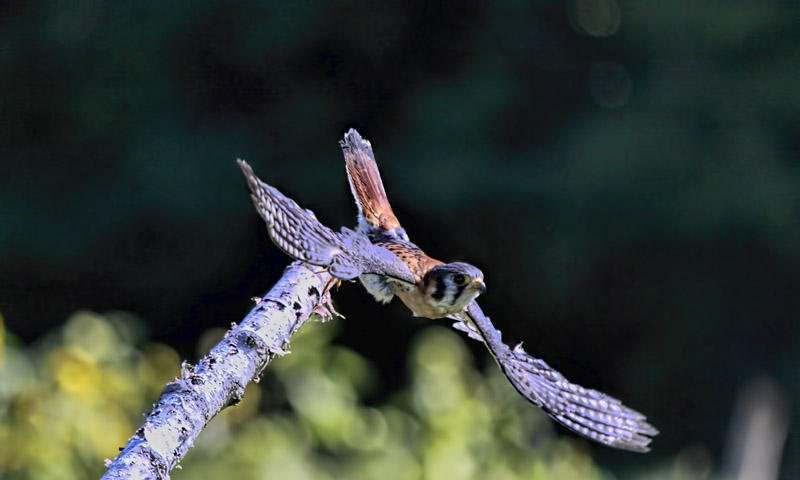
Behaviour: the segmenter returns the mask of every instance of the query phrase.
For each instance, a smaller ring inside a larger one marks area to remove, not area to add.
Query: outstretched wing
[[[652,438],[660,432],[647,422],[645,415],[625,406],[618,400],[603,393],[571,383],[542,360],[530,356],[519,345],[512,350],[502,342],[501,334],[483,313],[477,303],[473,301],[464,312],[456,316],[457,322],[454,327],[468,333],[470,337],[484,342],[494,356],[505,375],[518,392],[531,402],[542,408],[553,418],[571,430],[590,439],[611,447],[640,452],[647,452]]]
[[[293,258],[328,269],[332,276],[349,281],[363,274],[375,274],[384,275],[406,283],[414,283],[416,279],[414,274],[405,263],[387,249],[372,244],[366,235],[344,228],[338,234],[319,222],[313,213],[302,208],[275,188],[264,183],[255,175],[251,167],[246,161],[239,159],[238,163],[245,175],[252,193],[251,197],[260,216],[265,220],[271,238],[276,245]]]
[[[373,233],[377,230],[390,234],[398,235],[404,240],[409,240],[393,212],[385,191],[370,143],[361,137],[356,130],[350,129],[340,143],[345,158],[348,180],[359,211],[359,229],[364,233]]]
[[[245,175],[251,192],[251,197],[259,214],[266,222],[270,236],[275,244],[291,257],[314,265],[325,266],[329,265],[340,250],[340,240],[333,231],[320,223],[312,213],[303,209],[276,189],[260,181],[246,161],[239,159],[238,163]]]

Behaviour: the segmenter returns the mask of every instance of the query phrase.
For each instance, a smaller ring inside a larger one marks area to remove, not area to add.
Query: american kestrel
[[[429,256],[411,241],[395,216],[386,195],[370,144],[351,128],[340,143],[345,157],[348,178],[358,209],[358,224],[356,232],[344,227],[338,233],[321,224],[312,212],[303,209],[276,189],[260,181],[245,161],[237,160],[247,179],[257,211],[266,222],[273,242],[293,258],[325,268],[332,276],[341,280],[358,279],[379,302],[388,302],[396,295],[415,315],[434,319],[447,317],[456,320],[454,327],[483,342],[494,356],[504,374],[519,393],[566,427],[590,439],[612,447],[641,452],[649,451],[649,444],[658,431],[648,423],[644,415],[621,404],[619,400],[597,391],[572,384],[542,360],[530,356],[518,344],[513,350],[503,342],[501,335],[474,300],[486,290],[483,273],[476,267],[466,263],[444,263]]]

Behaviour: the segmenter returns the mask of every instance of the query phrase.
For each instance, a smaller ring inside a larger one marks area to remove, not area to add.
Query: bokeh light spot
[[[595,37],[608,37],[614,35],[619,29],[622,21],[620,8],[616,0],[574,0],[568,4],[568,15],[573,28],[577,31]]]

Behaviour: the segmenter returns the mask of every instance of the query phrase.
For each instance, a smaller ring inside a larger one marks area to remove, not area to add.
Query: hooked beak
[[[480,292],[481,293],[485,293],[486,291],[486,286],[482,278],[477,278],[472,282],[471,287],[471,288]]]

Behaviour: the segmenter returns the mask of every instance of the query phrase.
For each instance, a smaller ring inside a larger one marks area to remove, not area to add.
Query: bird
[[[416,281],[413,286],[381,275],[367,274],[359,276],[359,280],[378,302],[387,303],[396,295],[417,316],[433,319],[437,319],[459,313],[479,295],[486,292],[485,276],[479,268],[464,262],[445,263],[428,255],[419,247],[410,241],[406,232],[394,214],[387,197],[371,146],[368,141],[363,140],[355,130],[350,130],[341,144],[345,159],[348,181],[358,209],[358,231],[366,235],[372,243],[388,250],[407,264],[415,275]]]
[[[261,181],[246,161],[237,160],[247,180],[256,209],[267,224],[270,237],[277,246],[293,258],[323,268],[338,280],[358,280],[378,302],[387,303],[397,296],[416,316],[434,319],[448,318],[455,321],[453,327],[484,343],[513,387],[530,402],[540,407],[555,420],[574,432],[606,446],[637,452],[649,452],[649,445],[658,430],[647,422],[646,416],[622,404],[620,400],[598,391],[573,384],[544,361],[528,354],[519,343],[513,350],[503,342],[501,334],[474,300],[486,291],[485,277],[479,268],[464,262],[445,263],[428,255],[411,241],[395,215],[388,200],[370,142],[362,138],[355,129],[350,129],[339,143],[344,154],[347,177],[358,211],[356,230],[343,227],[337,233],[321,223],[313,212],[306,210],[275,188]]]

